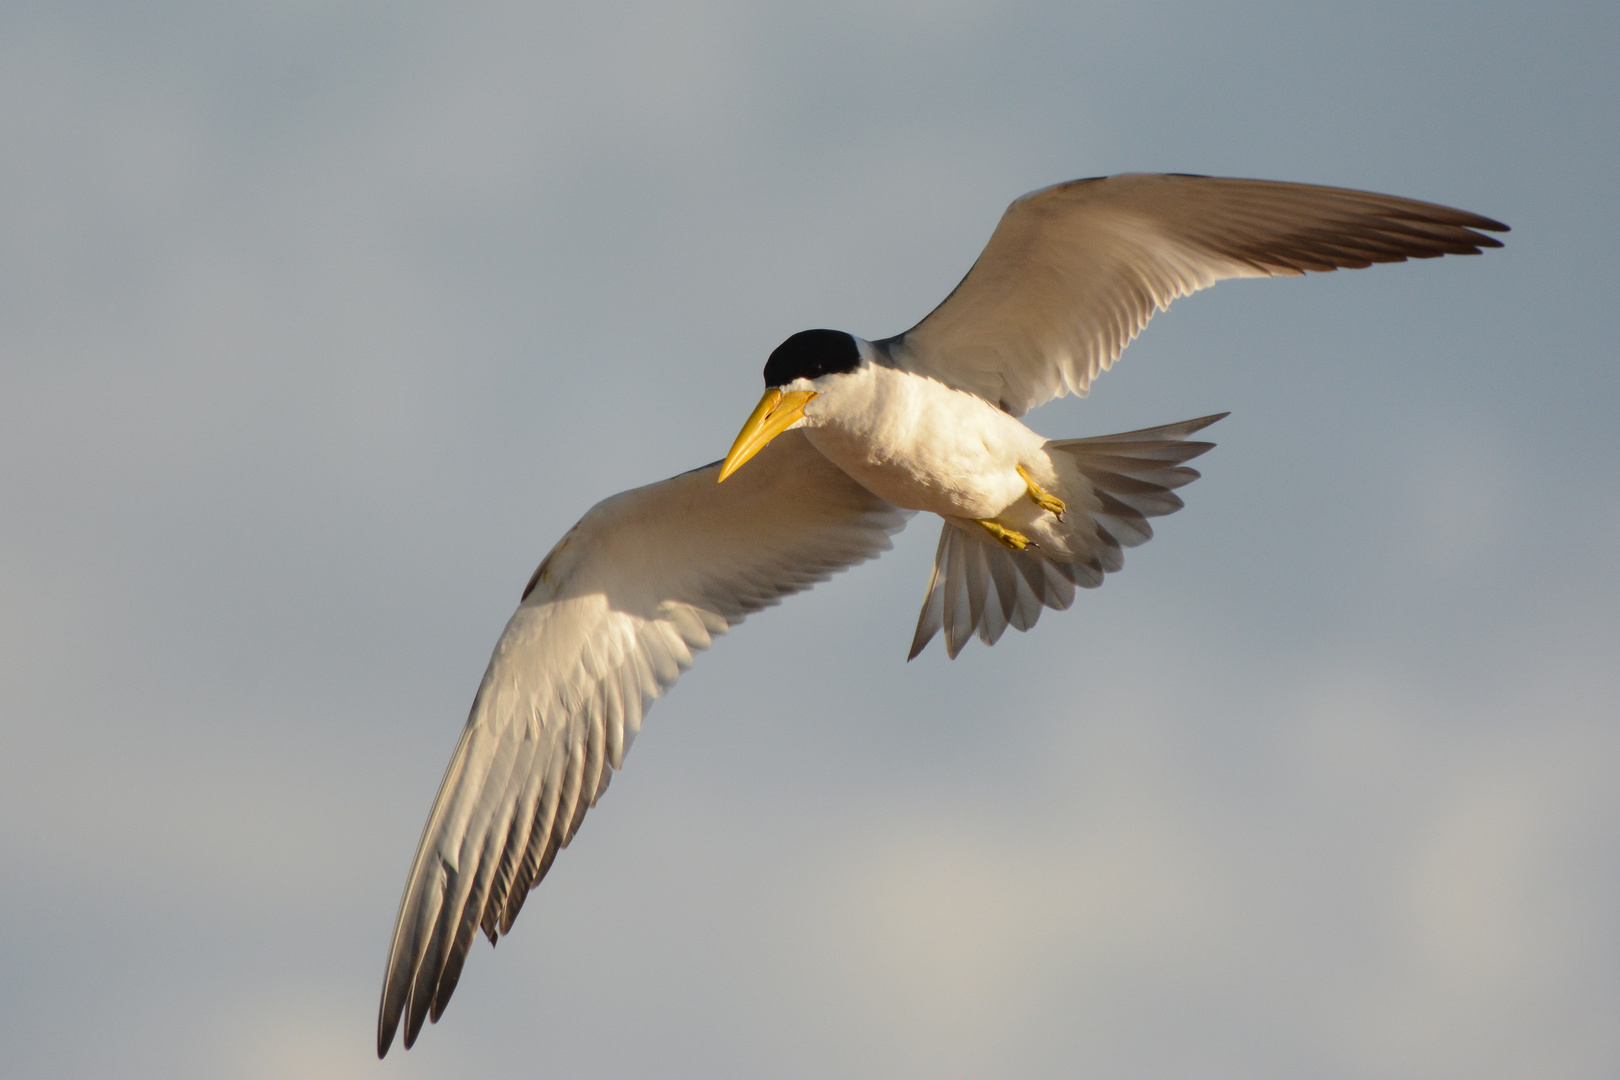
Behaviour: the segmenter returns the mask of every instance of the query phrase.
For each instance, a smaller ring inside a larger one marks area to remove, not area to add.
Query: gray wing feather
[[[1069,182],[1026,195],[1009,206],[980,257],[952,294],[914,328],[877,344],[895,366],[933,376],[1018,416],[1056,396],[1086,393],[1092,380],[1109,368],[1154,314],[1172,301],[1227,278],[1290,275],[1453,254],[1476,254],[1501,242],[1478,231],[1505,231],[1507,226],[1476,214],[1419,201],[1355,190],[1265,181],[1178,175],[1129,174]]]

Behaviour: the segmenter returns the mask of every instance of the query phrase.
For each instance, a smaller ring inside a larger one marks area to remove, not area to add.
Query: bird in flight
[[[1152,537],[1149,520],[1182,507],[1175,490],[1199,476],[1185,464],[1214,445],[1190,439],[1225,413],[1117,435],[1047,441],[1017,419],[1055,396],[1084,394],[1159,309],[1223,279],[1298,274],[1499,248],[1500,222],[1440,205],[1349,189],[1177,174],[1133,174],[1073,181],[1033,192],[1011,203],[967,276],[939,306],[904,334],[875,341],[823,328],[793,334],[771,354],[764,368],[765,393],[723,461],[605,499],[587,512],[540,562],[498,642],[425,825],[397,916],[379,1009],[378,1054],[385,1056],[402,1021],[406,1048],[446,1008],[478,930],[493,942],[509,931],[523,904],[618,770],[648,708],[716,637],[751,614],[882,552],[913,513],[932,512],[944,521],[910,657],[940,634],[952,659],[974,635],[990,646],[1010,627],[1023,631],[1123,565],[1122,551]]]

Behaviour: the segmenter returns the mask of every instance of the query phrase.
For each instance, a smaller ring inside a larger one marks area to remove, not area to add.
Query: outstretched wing
[[[1082,394],[1158,311],[1172,301],[1228,278],[1300,274],[1452,254],[1476,254],[1501,242],[1474,230],[1507,231],[1507,226],[1479,215],[1424,202],[1360,191],[1289,183],[1182,175],[1129,174],[1068,182],[1026,195],[1009,206],[980,257],[951,295],[913,329],[880,343],[896,366],[934,377],[989,401],[1015,416],[1067,392]]]
[[[426,824],[402,899],[387,966],[379,1015],[378,1053],[385,1055],[402,1018],[407,1049],[427,1019],[442,1015],[478,929],[493,941],[511,927],[530,888],[537,884],[621,764],[645,711],[713,640],[747,615],[886,550],[909,515],[867,491],[790,430],[724,483],[717,483],[718,463],[604,500],[587,513],[542,561],[494,652]]]

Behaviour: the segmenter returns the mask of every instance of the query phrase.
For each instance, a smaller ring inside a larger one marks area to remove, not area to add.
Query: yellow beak
[[[737,437],[720,470],[719,481],[723,481],[761,450],[773,439],[801,418],[805,405],[818,394],[813,391],[783,391],[773,388],[767,390]]]

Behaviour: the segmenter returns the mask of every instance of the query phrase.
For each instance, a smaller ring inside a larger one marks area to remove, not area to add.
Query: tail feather
[[[972,521],[947,518],[943,525],[931,576],[908,657],[913,659],[943,630],[947,655],[954,659],[973,636],[992,646],[1009,626],[1023,632],[1034,626],[1043,608],[1065,609],[1072,605],[1075,587],[1094,588],[1123,566],[1123,548],[1139,546],[1154,536],[1147,518],[1171,514],[1185,505],[1173,491],[1198,478],[1199,472],[1182,464],[1212,449],[1215,444],[1186,438],[1229,414],[1223,413],[1164,426],[1098,437],[1047,442],[1046,449],[1056,464],[1067,461],[1070,479],[1062,494],[1069,507],[1064,526],[1065,552],[1054,546],[1031,546],[1019,552],[1003,547]]]

